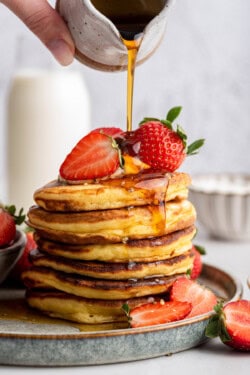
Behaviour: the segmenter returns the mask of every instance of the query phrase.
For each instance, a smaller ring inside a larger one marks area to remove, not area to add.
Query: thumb
[[[27,26],[45,45],[51,52],[58,62],[63,65],[69,65],[73,60],[75,47],[69,31],[65,23],[58,13],[50,6],[47,0],[2,0],[3,5],[4,4],[20,18]]]

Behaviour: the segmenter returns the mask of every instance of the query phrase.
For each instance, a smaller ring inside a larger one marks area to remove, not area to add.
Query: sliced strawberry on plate
[[[204,247],[199,246],[197,245],[193,245],[191,250],[194,255],[193,267],[190,276],[190,278],[193,280],[197,279],[201,273],[202,269],[202,255],[205,255],[206,253]]]
[[[234,348],[235,349],[243,351],[250,351],[250,301],[246,300],[239,300],[237,301],[229,302],[224,307],[222,303],[217,304],[214,309],[216,313],[210,320],[207,326],[206,331],[206,335],[211,338],[219,336],[223,343]]]
[[[128,307],[127,305],[123,307],[129,318],[129,321],[132,328],[142,327],[154,325],[167,323],[184,319],[188,315],[192,308],[191,304],[187,302],[171,301],[166,302],[162,300],[163,301],[152,303],[144,304],[137,307],[129,311]]]
[[[192,304],[192,309],[188,315],[188,318],[212,311],[214,307],[217,303],[217,299],[214,293],[210,290],[201,285],[195,281],[191,280],[186,277],[181,277],[175,281],[172,287],[170,295],[170,299],[173,301],[177,301],[188,302]]]
[[[118,145],[112,137],[101,132],[97,132],[93,131],[81,139],[66,158],[60,168],[60,176],[65,179],[74,181],[92,179],[105,177],[110,175],[118,169],[120,162],[120,151]]]

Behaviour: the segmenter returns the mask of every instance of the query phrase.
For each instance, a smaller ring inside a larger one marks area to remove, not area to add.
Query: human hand
[[[5,5],[23,21],[26,25],[44,44],[51,52],[58,62],[62,65],[69,65],[73,60],[75,47],[69,31],[63,20],[60,16],[50,5],[47,0],[0,0]]]

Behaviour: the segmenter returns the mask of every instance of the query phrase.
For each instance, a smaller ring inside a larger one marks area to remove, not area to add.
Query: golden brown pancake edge
[[[131,206],[141,206],[155,204],[159,204],[164,201],[172,200],[177,198],[182,199],[187,198],[188,191],[188,187],[191,183],[191,179],[188,174],[179,172],[165,174],[157,172],[145,173],[140,173],[136,175],[128,175],[96,181],[90,181],[74,184],[68,184],[65,182],[55,180],[36,190],[34,194],[34,199],[37,205],[49,211],[83,211],[102,210],[120,208]]]

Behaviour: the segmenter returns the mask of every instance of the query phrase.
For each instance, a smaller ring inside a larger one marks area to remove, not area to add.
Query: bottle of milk
[[[42,67],[37,64],[31,65],[32,53],[36,53],[36,58],[39,54],[32,46],[30,50],[30,58],[27,65],[20,64],[14,72],[9,91],[7,110],[7,143],[8,203],[15,204],[19,210],[22,206],[26,212],[33,203],[33,194],[35,190],[51,180],[57,178],[60,165],[78,140],[90,131],[90,108],[88,92],[83,78],[79,72],[66,68],[46,66]],[[34,48],[41,48],[40,54],[47,53],[44,47],[39,45],[40,41],[34,41],[38,44]]]

